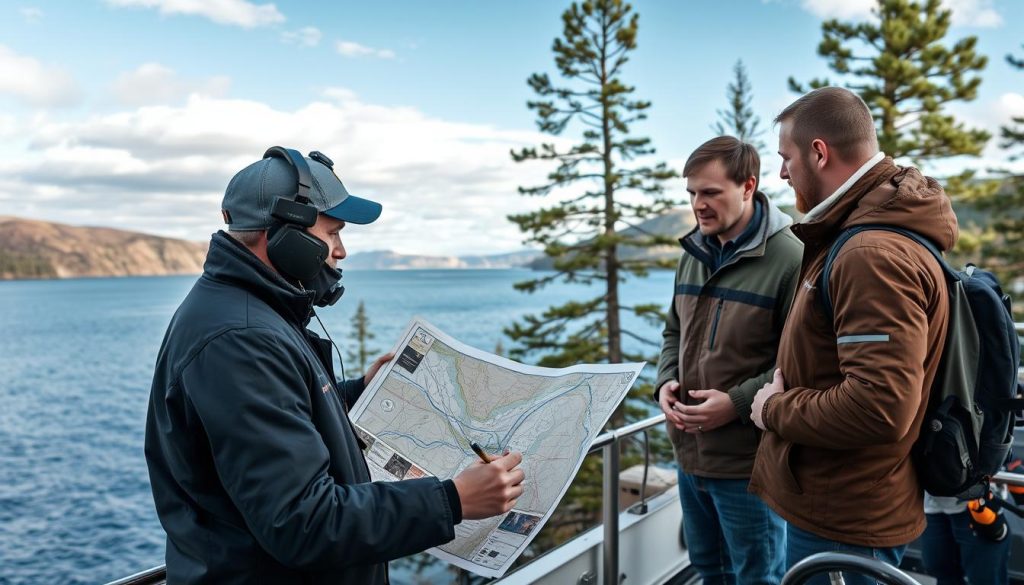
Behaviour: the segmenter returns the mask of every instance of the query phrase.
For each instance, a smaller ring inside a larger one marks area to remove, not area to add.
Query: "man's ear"
[[[756,190],[758,179],[754,176],[749,176],[743,184],[744,191],[743,194],[743,199],[748,200],[752,197]]]
[[[822,170],[828,163],[830,159],[830,150],[828,145],[821,139],[814,139],[811,144],[810,153],[812,158],[811,162],[817,169]]]

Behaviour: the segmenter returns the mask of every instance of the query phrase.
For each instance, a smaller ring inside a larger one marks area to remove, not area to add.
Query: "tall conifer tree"
[[[981,252],[976,259],[978,264],[996,272],[1005,285],[1024,275],[1024,186],[1024,173],[1001,171],[997,183],[997,187],[986,193],[979,194],[969,200],[973,205],[990,214],[991,224],[988,230],[978,238],[977,246]],[[1012,117],[1010,122],[1000,129],[1000,146],[1006,150],[1010,161],[1024,159],[1024,116]],[[1008,54],[1005,59],[1014,68],[1024,71],[1024,58],[1018,58]],[[1014,307],[1018,319],[1024,314],[1024,303],[1017,302]]]
[[[582,362],[607,363],[650,359],[660,345],[656,339],[646,339],[624,326],[623,314],[631,313],[659,328],[665,323],[660,303],[627,305],[621,301],[620,286],[627,276],[642,277],[663,263],[634,254],[624,258],[623,248],[635,250],[671,243],[671,238],[628,228],[668,211],[674,204],[663,195],[663,182],[677,175],[663,163],[641,164],[655,153],[648,138],[634,135],[630,126],[644,119],[651,103],[634,97],[635,88],[622,81],[623,70],[637,44],[638,15],[622,0],[588,0],[574,4],[562,14],[563,32],[552,44],[559,81],[544,73],[533,74],[527,81],[538,97],[526,105],[537,114],[538,128],[554,136],[579,131],[579,142],[546,143],[512,152],[515,162],[547,161],[556,165],[543,185],[518,188],[526,196],[561,195],[563,200],[532,212],[509,216],[525,235],[525,242],[542,246],[555,271],[538,278],[516,284],[518,290],[532,292],[555,281],[600,286],[600,292],[591,298],[573,300],[527,317],[504,330],[514,343],[509,356],[519,359],[537,357],[541,366],[564,366]],[[598,458],[587,457],[567,495],[531,547],[538,550],[559,543],[598,519],[601,502],[601,467]],[[633,395],[651,395],[650,382],[634,387]],[[620,425],[627,415],[620,406],[609,425]],[[626,346],[649,347],[651,354],[624,348],[623,339],[634,340]],[[623,466],[638,460],[633,447],[623,457]],[[631,416],[646,416],[650,411],[631,407]],[[652,453],[670,453],[666,444]]]
[[[761,178],[771,173],[770,166],[772,158],[763,139],[764,129],[761,125],[761,119],[755,114],[751,104],[753,97],[752,87],[742,60],[738,60],[733,68],[734,79],[727,87],[728,108],[717,110],[719,120],[710,127],[719,135],[730,135],[754,146],[761,157]],[[759,189],[774,199],[779,194],[764,189],[763,185],[759,185]]]
[[[752,145],[763,155],[766,145],[762,138],[764,130],[761,126],[761,119],[754,113],[751,103],[753,97],[751,84],[742,60],[738,60],[733,68],[734,79],[727,87],[728,108],[717,110],[719,120],[711,127],[718,135],[730,135]]]
[[[673,203],[662,195],[664,181],[676,175],[663,162],[649,167],[635,162],[654,153],[649,138],[632,135],[630,125],[644,119],[651,103],[633,98],[634,88],[622,80],[623,69],[637,44],[638,16],[622,0],[587,0],[573,5],[562,14],[563,34],[552,43],[556,66],[563,80],[557,83],[546,73],[534,74],[527,81],[540,99],[528,102],[528,107],[536,112],[539,129],[556,137],[568,129],[581,131],[581,141],[568,147],[548,143],[511,153],[515,162],[550,161],[558,164],[543,185],[518,188],[523,195],[543,196],[556,191],[568,198],[545,208],[509,217],[526,235],[525,242],[542,245],[556,272],[515,285],[520,290],[530,292],[555,281],[602,285],[598,296],[550,307],[540,315],[530,315],[505,331],[516,344],[509,353],[519,359],[540,353],[540,365],[560,366],[584,362],[618,362],[643,359],[641,354],[623,351],[623,337],[639,337],[623,326],[622,313],[628,311],[659,324],[662,318],[658,305],[624,305],[620,296],[620,284],[627,275],[644,276],[657,262],[640,257],[626,259],[620,254],[623,247],[643,248],[669,243],[666,237],[638,232],[623,232],[623,228],[668,211]]]
[[[375,337],[370,328],[369,319],[366,311],[364,302],[360,300],[355,313],[352,319],[353,337],[356,344],[355,349],[348,352],[348,357],[357,367],[355,374],[361,376],[365,373],[373,355],[380,350],[370,347],[370,343]]]
[[[943,44],[951,23],[951,11],[942,7],[941,0],[878,0],[871,22],[847,23],[833,19],[822,24],[823,37],[817,52],[828,61],[828,66],[846,81],[845,86],[859,94],[871,110],[877,124],[880,147],[885,153],[895,157],[909,157],[916,165],[929,160],[960,155],[979,155],[990,136],[985,130],[967,128],[943,110],[949,103],[973,101],[982,79],[976,75],[985,68],[987,58],[976,53],[977,38],[969,35],[950,46]],[[811,89],[831,85],[827,78],[810,81]],[[807,89],[790,77],[790,87],[801,94]]]

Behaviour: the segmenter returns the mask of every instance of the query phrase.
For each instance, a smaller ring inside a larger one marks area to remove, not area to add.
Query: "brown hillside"
[[[206,244],[108,228],[80,227],[34,220],[0,216],[0,279],[101,277],[110,276],[194,274],[201,273],[206,251]]]

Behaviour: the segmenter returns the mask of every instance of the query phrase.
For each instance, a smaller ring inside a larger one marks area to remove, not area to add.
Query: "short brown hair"
[[[685,163],[683,171],[683,177],[687,177],[713,161],[720,161],[726,169],[727,176],[736,184],[742,184],[752,175],[759,183],[760,167],[760,159],[755,147],[732,136],[720,136],[707,141],[699,146],[690,156]]]
[[[877,152],[878,146],[876,131],[871,113],[864,101],[856,94],[849,90],[837,87],[823,87],[806,93],[783,110],[774,120],[775,124],[792,121],[792,139],[801,152],[806,152],[813,140],[822,139],[844,162],[851,162],[868,152]]]

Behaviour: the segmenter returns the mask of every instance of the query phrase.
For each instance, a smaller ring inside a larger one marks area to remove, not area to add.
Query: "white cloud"
[[[282,41],[288,44],[297,44],[306,47],[314,47],[319,45],[322,35],[321,31],[315,27],[309,26],[293,31],[286,31],[281,34]]]
[[[822,19],[857,20],[864,20],[872,17],[871,10],[878,5],[876,0],[801,0],[802,7],[808,12]],[[998,27],[1003,23],[1002,17],[993,6],[993,0],[945,0],[944,6],[952,10],[952,22],[954,26]]]
[[[1000,27],[1003,23],[1002,17],[993,6],[993,0],[946,0],[946,5],[953,10],[953,25],[989,28]]]
[[[347,41],[336,41],[336,49],[339,54],[351,58],[369,56],[384,59],[393,59],[397,56],[391,49],[377,49],[365,46],[355,42]]]
[[[878,4],[875,0],[801,0],[802,7],[807,11],[823,20],[836,18],[842,20],[852,19],[857,20],[868,18],[871,14],[871,9]]]
[[[327,90],[322,98],[292,111],[277,109],[259,102],[191,95],[182,106],[149,106],[73,122],[57,122],[46,118],[22,130],[29,142],[29,149],[0,159],[0,206],[5,213],[76,224],[97,224],[201,240],[220,227],[219,202],[231,175],[258,158],[268,146],[278,144],[306,151],[321,150],[335,161],[335,169],[351,192],[380,201],[386,209],[380,221],[371,226],[354,226],[345,233],[350,252],[387,248],[409,253],[445,254],[499,252],[520,249],[522,236],[505,215],[536,208],[546,200],[519,196],[515,187],[542,183],[551,164],[515,164],[509,156],[509,150],[551,139],[532,131],[509,130],[432,118],[413,108],[380,106],[362,102],[350,90]]]
[[[168,15],[180,14],[204,17],[219,24],[231,25],[246,28],[252,28],[284,22],[286,17],[273,4],[254,4],[245,0],[106,0],[108,4],[118,7],[133,7],[156,8],[161,14]]]
[[[158,63],[147,63],[140,66],[136,70],[121,74],[113,84],[112,90],[118,102],[127,106],[138,106],[150,104],[169,104],[182,101],[186,96],[195,93],[217,97],[225,95],[230,85],[230,79],[223,76],[216,76],[200,81],[190,81],[181,79],[176,72]]]
[[[28,104],[38,106],[56,106],[71,105],[79,100],[79,91],[74,79],[62,68],[41,63],[36,59],[18,54],[4,45],[0,45],[0,94],[9,94]]]
[[[34,24],[40,21],[44,15],[44,13],[41,9],[34,7],[22,7],[19,12],[27,23]]]

